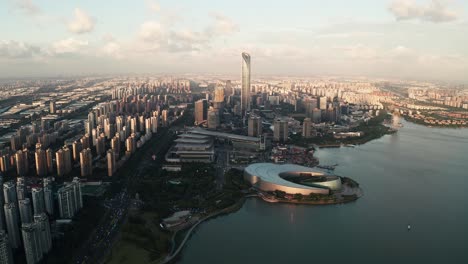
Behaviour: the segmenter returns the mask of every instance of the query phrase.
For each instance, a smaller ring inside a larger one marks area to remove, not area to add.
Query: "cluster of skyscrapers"
[[[11,181],[3,183],[3,177],[0,177],[0,183],[2,183],[2,187],[0,195],[0,201],[3,206],[3,210],[0,210],[0,263],[4,263],[8,264],[13,263],[13,251],[19,251],[24,250],[26,260],[28,264],[37,263],[41,261],[44,255],[48,253],[52,247],[52,237],[50,227],[50,220],[54,218],[54,210],[55,206],[52,185],[52,178],[44,178],[41,185],[35,185],[29,186],[22,177],[17,178],[17,182]],[[83,207],[81,192],[81,186],[79,181],[76,177],[72,182],[67,184],[58,190],[58,205],[60,218],[72,218],[75,213]],[[71,207],[73,212],[69,214],[61,213]],[[63,197],[65,192],[68,196],[68,200]]]

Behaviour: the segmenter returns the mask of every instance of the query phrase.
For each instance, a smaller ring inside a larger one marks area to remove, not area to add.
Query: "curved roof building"
[[[312,193],[321,194],[329,194],[331,190],[341,190],[341,178],[337,176],[325,174],[324,172],[311,168],[293,164],[285,164],[281,165],[269,163],[255,163],[257,164],[252,164],[245,168],[244,173],[244,179],[257,189],[264,191],[274,191],[276,190],[283,191],[290,194],[295,194],[299,193],[304,195],[308,195]]]

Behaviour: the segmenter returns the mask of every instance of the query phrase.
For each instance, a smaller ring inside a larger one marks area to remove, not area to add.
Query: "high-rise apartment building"
[[[4,231],[5,230],[0,229],[0,263],[5,264],[13,264],[13,255],[8,234]]]
[[[85,149],[80,152],[80,159],[81,175],[82,177],[91,176],[92,174],[93,167],[92,166],[92,156],[91,149],[87,148],[89,149]]]
[[[116,170],[116,165],[115,152],[111,149],[107,151],[107,162],[108,176],[113,176]]]
[[[31,203],[29,198],[27,198],[23,200],[19,200],[19,210],[21,223],[31,223],[33,220],[33,215],[32,210]]]
[[[7,231],[10,241],[11,247],[14,249],[18,249],[21,245],[20,233],[19,226],[19,219],[17,207],[15,203],[5,203],[4,208],[4,209]]]
[[[52,242],[51,235],[49,220],[46,214],[42,213],[43,214],[35,214],[34,217],[34,221],[37,225],[40,244],[40,249],[41,249],[43,253],[47,253],[51,250],[52,246]]]
[[[46,212],[45,211],[45,204],[44,193],[43,188],[39,187],[36,187],[32,188],[32,196],[33,208],[34,214],[38,214]]]
[[[37,263],[42,260],[43,254],[41,247],[41,243],[40,236],[39,227],[37,223],[23,223],[21,229],[24,246],[25,256],[26,254],[26,260],[27,264],[33,264]]]

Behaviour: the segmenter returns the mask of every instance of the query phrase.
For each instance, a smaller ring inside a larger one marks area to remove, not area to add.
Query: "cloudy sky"
[[[265,0],[241,0],[231,1],[199,0],[115,0],[111,1],[79,0],[1,0],[0,5],[0,77],[27,77],[103,73],[205,73],[240,74],[240,53],[247,50],[252,56],[253,74],[308,75],[356,75],[374,77],[395,77],[405,79],[433,79],[468,82],[468,0],[291,0],[287,1]]]

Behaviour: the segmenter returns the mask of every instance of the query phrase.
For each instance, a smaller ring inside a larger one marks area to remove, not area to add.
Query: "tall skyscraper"
[[[251,58],[249,54],[245,52],[243,53],[242,54],[242,78],[241,99],[241,106],[242,116],[244,116],[246,112],[250,110],[250,100],[251,78]]]
[[[258,137],[259,136],[262,134],[262,125],[261,118],[257,116],[250,116],[249,120],[248,121],[248,136],[254,137]]]
[[[7,233],[3,230],[0,229],[0,263],[5,264],[13,264],[13,256],[9,238]]]
[[[17,180],[16,188],[17,198],[18,200],[22,200],[26,198],[26,187],[24,183],[24,181],[19,181]],[[19,179],[23,179],[20,177],[16,178]]]
[[[23,200],[19,200],[19,211],[20,215],[21,223],[31,223],[33,220],[33,216],[30,199],[28,198],[27,198]]]
[[[169,125],[169,121],[168,110],[166,109],[164,109],[161,113],[162,126],[165,127],[167,127]]]
[[[201,124],[202,123],[207,120],[207,118],[208,112],[207,114],[208,106],[208,102],[206,99],[202,99],[195,102],[195,125]]]
[[[18,211],[15,203],[6,203],[4,206],[4,210],[5,214],[6,224],[8,235],[10,239],[10,243],[12,248],[14,249],[18,249],[20,247],[21,243],[19,227],[19,220]]]
[[[26,223],[22,225],[21,231],[23,239],[25,255],[26,255],[26,260],[28,264],[34,264],[39,262],[43,258],[43,253],[41,249],[41,245],[39,227],[36,223]]]
[[[119,137],[115,136],[111,139],[111,149],[114,151],[116,160],[119,158],[120,152],[120,141]]]
[[[286,142],[288,138],[289,134],[288,127],[288,122],[285,120],[280,119],[276,119],[274,122],[274,140],[277,141],[282,142]]]
[[[33,188],[32,189],[32,194],[33,208],[34,214],[38,214],[46,212],[45,211],[45,204],[43,188],[39,187],[35,187]]]
[[[80,157],[81,175],[82,177],[91,176],[93,168],[92,167],[92,156],[91,149],[87,148],[89,149],[85,149],[80,152]]]

